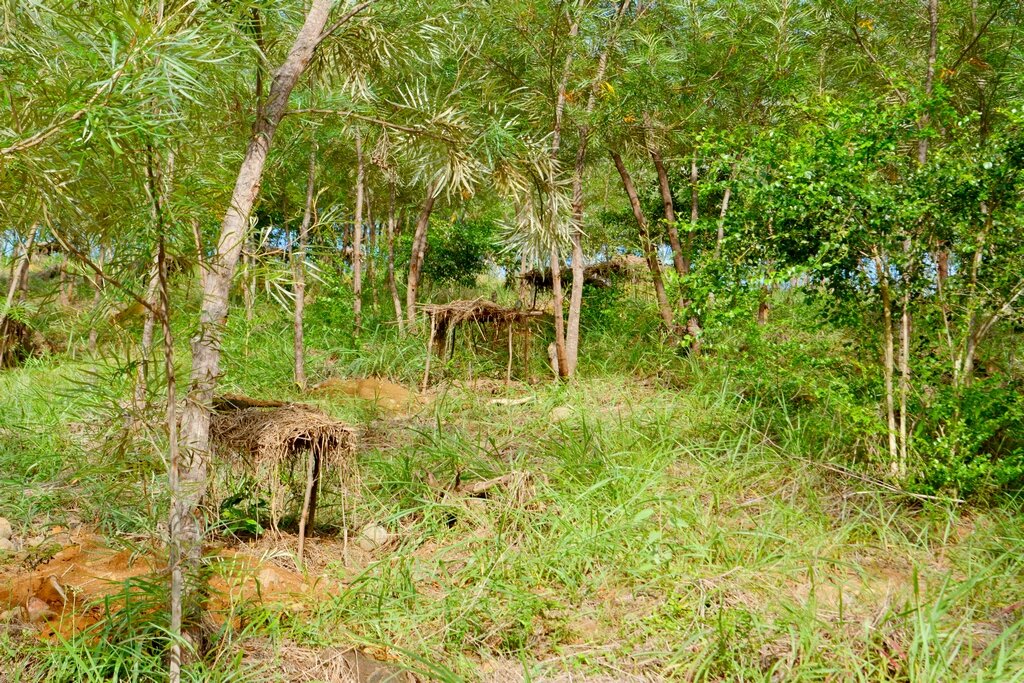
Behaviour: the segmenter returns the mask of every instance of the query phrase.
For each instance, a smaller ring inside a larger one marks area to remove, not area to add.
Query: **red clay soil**
[[[21,565],[0,566],[0,611],[6,619],[36,625],[42,638],[58,635],[66,637],[100,621],[105,613],[104,598],[114,598],[112,609],[116,609],[117,597],[142,588],[130,586],[131,579],[163,581],[166,570],[166,556],[160,551],[136,552],[110,549],[99,536],[84,533],[62,539],[66,544],[48,560],[34,567],[26,566],[24,556]],[[228,549],[215,549],[214,574],[210,581],[211,597],[207,607],[214,622],[222,623],[232,615],[234,608],[243,603],[273,604],[292,610],[302,610],[313,588],[300,574],[246,553]]]

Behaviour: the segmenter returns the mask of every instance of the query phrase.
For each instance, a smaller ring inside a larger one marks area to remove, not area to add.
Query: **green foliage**
[[[1024,486],[1024,393],[1020,384],[1007,384],[997,378],[987,378],[957,391],[947,388],[940,389],[941,394],[932,398],[924,418],[918,426],[922,462],[914,489],[929,493],[951,491],[962,496],[981,498],[998,493],[1018,494]]]
[[[477,276],[485,273],[488,265],[500,260],[507,262],[500,239],[499,226],[490,218],[470,218],[445,220],[434,217],[428,229],[426,253],[422,273],[429,281],[439,284],[470,286],[475,284]],[[396,266],[407,271],[411,251],[412,235],[406,231],[396,243]]]
[[[321,280],[308,306],[304,324],[306,339],[312,347],[328,349],[351,345],[353,341],[354,317],[352,304],[353,295],[350,283],[335,272],[324,270],[320,274]]]

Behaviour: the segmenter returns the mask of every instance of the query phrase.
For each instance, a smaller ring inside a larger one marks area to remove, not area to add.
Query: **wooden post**
[[[511,385],[511,378],[513,359],[513,325],[510,321],[508,324],[508,360],[506,374],[506,386]]]
[[[299,534],[297,556],[297,564],[300,571],[303,567],[304,548],[307,526],[307,522],[309,518],[311,496],[314,484],[315,454],[311,447],[309,454],[307,466],[307,477],[304,498],[299,527]]]
[[[430,315],[430,330],[426,346],[426,352],[427,354],[423,379],[421,388],[422,392],[426,390],[429,384],[429,378],[431,363],[432,353],[436,322],[435,319],[435,315],[432,311]]]

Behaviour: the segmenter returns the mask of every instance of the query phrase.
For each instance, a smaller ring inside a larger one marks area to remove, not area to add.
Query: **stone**
[[[567,406],[559,406],[552,409],[550,416],[550,421],[553,423],[561,422],[572,417],[573,411],[571,407]]]
[[[374,550],[387,543],[390,539],[390,535],[386,528],[376,523],[371,523],[364,526],[360,531],[356,541],[357,546],[368,552]]]
[[[51,608],[48,603],[36,597],[31,597],[26,604],[27,620],[30,623],[37,623],[56,615]]]
[[[0,516],[0,539],[8,539],[12,538],[13,534],[13,528],[9,520]]]
[[[12,553],[16,552],[18,548],[14,542],[9,538],[0,538],[0,553]]]

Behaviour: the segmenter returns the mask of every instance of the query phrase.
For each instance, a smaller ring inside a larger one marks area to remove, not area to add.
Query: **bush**
[[[1019,490],[1024,483],[1024,387],[1020,382],[1004,383],[991,378],[978,381],[958,392],[951,387],[943,387],[917,426],[916,445],[921,457],[921,466],[913,485],[915,489],[928,493],[951,491],[963,497],[986,497],[1001,491]]]

